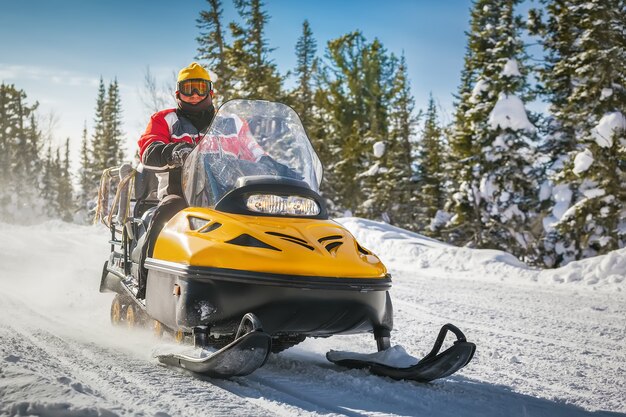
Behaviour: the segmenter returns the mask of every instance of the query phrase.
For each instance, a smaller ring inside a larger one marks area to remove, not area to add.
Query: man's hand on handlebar
[[[179,167],[183,165],[188,156],[193,149],[193,145],[186,142],[180,142],[171,148],[171,152],[169,156],[166,156],[166,160],[168,165],[175,167]]]

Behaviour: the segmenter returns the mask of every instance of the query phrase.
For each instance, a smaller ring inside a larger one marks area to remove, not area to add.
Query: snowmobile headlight
[[[306,197],[298,196],[282,196],[270,194],[253,194],[248,197],[246,201],[246,205],[249,210],[256,212],[273,215],[315,216],[319,214],[320,210],[319,206],[315,200]]]

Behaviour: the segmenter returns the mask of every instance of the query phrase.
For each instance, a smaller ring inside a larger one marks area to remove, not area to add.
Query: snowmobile
[[[145,298],[136,297],[141,248],[146,239],[146,231],[157,202],[154,172],[126,165],[105,171],[100,188],[98,218],[111,229],[111,254],[103,269],[100,292],[117,292],[111,307],[111,322],[131,326],[152,323],[157,333],[169,332],[179,341],[190,342],[204,354],[170,353],[158,355],[159,362],[220,378],[247,375],[263,365],[271,352],[277,353],[311,337],[316,338],[345,334],[372,333],[379,353],[391,349],[390,334],[393,327],[392,303],[389,295],[391,276],[376,255],[359,244],[345,228],[330,219],[325,201],[318,192],[322,176],[322,167],[297,114],[285,104],[255,100],[232,100],[221,106],[209,128],[182,166],[182,185],[187,207],[169,220],[158,236],[152,256],[144,260],[148,271]],[[331,351],[326,356],[331,362],[351,368],[367,368],[373,373],[397,379],[429,381],[450,375],[468,364],[476,349],[454,325],[446,324],[441,330],[432,351],[416,364],[399,368],[373,358]],[[266,153],[258,160],[247,160],[232,152],[229,144],[241,124]],[[441,350],[448,331],[456,335],[456,340],[447,350]]]

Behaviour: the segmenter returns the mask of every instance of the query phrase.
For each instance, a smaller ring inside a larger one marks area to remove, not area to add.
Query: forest
[[[224,22],[222,0],[208,0],[197,18],[197,60],[217,75],[215,85],[217,104],[236,97],[281,101],[296,109],[325,168],[321,191],[334,217],[353,216],[382,221],[458,246],[505,250],[532,266],[557,267],[576,260],[607,253],[626,246],[626,2],[622,0],[542,0],[523,17],[519,12],[522,0],[475,0],[468,15],[470,23],[451,124],[443,124],[434,97],[419,106],[412,95],[405,56],[388,50],[378,39],[368,39],[358,30],[328,41],[319,57],[314,30],[306,19],[294,48],[298,66],[280,70],[272,59],[272,48],[264,33],[272,12],[262,0],[234,0],[239,19]],[[52,148],[37,120],[38,105],[18,85],[0,84],[0,220],[11,223],[31,223],[36,218],[57,218],[68,222],[89,223],[92,219],[102,170],[123,163],[129,150],[124,149],[123,108],[117,79],[107,82],[101,78],[95,97],[94,128],[84,128],[78,170],[71,171],[69,146]],[[531,111],[527,104],[539,101],[547,104],[545,113]],[[539,59],[528,52],[531,42],[542,47]],[[296,81],[293,88],[286,88],[288,77]]]

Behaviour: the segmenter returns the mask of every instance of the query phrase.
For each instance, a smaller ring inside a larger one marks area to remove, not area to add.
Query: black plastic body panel
[[[254,313],[260,320],[266,333],[271,335],[282,334],[300,334],[308,336],[328,336],[337,334],[365,333],[381,327],[392,329],[391,303],[386,290],[391,285],[387,282],[375,288],[355,281],[350,286],[350,279],[332,279],[300,277],[299,282],[260,277],[253,279],[252,275],[226,276],[210,269],[203,274],[172,270],[165,268],[154,268],[154,264],[150,264],[147,286],[146,305],[148,314],[173,329],[179,328],[188,329],[201,325],[219,329],[224,332],[234,331],[245,313]],[[180,288],[180,295],[175,295],[174,289],[176,285]]]

